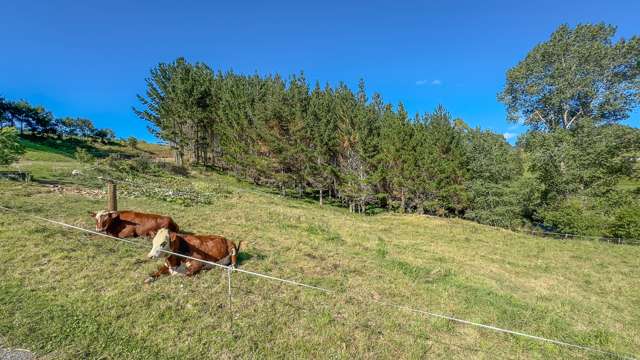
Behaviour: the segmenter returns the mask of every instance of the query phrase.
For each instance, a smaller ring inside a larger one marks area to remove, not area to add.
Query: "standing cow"
[[[172,275],[182,273],[187,276],[191,276],[203,269],[209,268],[213,266],[199,261],[165,253],[162,251],[168,251],[198,259],[217,263],[222,265],[236,267],[237,265],[237,257],[241,242],[236,247],[235,243],[221,236],[213,235],[196,235],[176,233],[167,229],[160,229],[154,238],[152,248],[148,255],[149,258],[157,258],[161,256],[166,256],[164,265],[146,279],[144,283],[149,283],[164,274],[170,274]]]
[[[109,235],[121,238],[144,236],[154,236],[159,229],[165,228],[174,231],[180,231],[178,226],[171,217],[153,214],[149,214],[131,211],[100,211],[97,213],[89,212],[96,222],[96,231],[105,233]]]

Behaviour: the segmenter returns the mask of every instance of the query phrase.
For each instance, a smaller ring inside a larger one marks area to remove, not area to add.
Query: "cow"
[[[109,235],[121,238],[144,236],[148,236],[153,237],[159,229],[166,228],[172,231],[180,231],[178,226],[171,217],[166,216],[129,211],[99,211],[98,213],[88,212],[96,220],[96,231],[105,233]]]
[[[182,274],[189,276],[194,275],[203,269],[207,269],[215,266],[195,260],[181,257],[163,252],[168,251],[198,259],[216,263],[222,265],[236,267],[239,250],[242,242],[237,245],[233,242],[221,236],[213,235],[198,235],[179,233],[171,231],[167,229],[160,229],[154,237],[151,251],[147,255],[151,260],[162,256],[166,257],[163,265],[146,279],[144,283],[149,283],[153,281],[164,274],[172,274],[170,275]]]

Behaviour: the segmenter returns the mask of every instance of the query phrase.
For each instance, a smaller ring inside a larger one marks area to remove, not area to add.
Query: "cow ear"
[[[94,217],[95,218],[97,214],[95,212],[89,211],[87,212],[92,216],[90,217]]]
[[[114,219],[117,217],[118,217],[119,214],[116,212],[112,212],[110,215],[111,218]]]

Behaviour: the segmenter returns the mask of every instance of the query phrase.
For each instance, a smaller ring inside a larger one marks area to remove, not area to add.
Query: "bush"
[[[541,189],[540,184],[533,178],[528,176],[524,176],[512,181],[504,181],[500,183],[494,183],[483,181],[472,181],[466,184],[467,190],[471,194],[470,208],[464,213],[464,218],[485,224],[514,229],[522,227],[528,223],[534,208],[538,207]]]
[[[139,156],[131,160],[131,164],[132,164],[134,170],[138,172],[145,173],[150,173],[156,170],[152,161],[148,156]]]
[[[77,147],[75,153],[75,159],[81,162],[88,163],[92,163],[95,159],[95,157],[85,149],[83,148]]]
[[[155,163],[156,167],[161,170],[166,171],[172,174],[181,176],[185,176],[185,177],[189,175],[189,170],[184,166],[179,166],[172,163],[160,161],[159,161]]]
[[[609,222],[608,217],[604,210],[587,197],[579,197],[575,196],[562,201],[555,205],[540,209],[538,215],[543,222],[545,226],[554,229],[559,232],[565,233],[598,236],[610,236],[607,230],[609,227]]]
[[[0,129],[0,165],[8,165],[18,160],[20,155],[24,154],[25,150],[24,146],[20,144],[17,132],[14,127],[8,127]]]
[[[634,239],[638,242],[640,242],[640,206],[636,205],[634,206],[630,206],[619,208],[610,226],[610,232],[614,237],[626,239]]]

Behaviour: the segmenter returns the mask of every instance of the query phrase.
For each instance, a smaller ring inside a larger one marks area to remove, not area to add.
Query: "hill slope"
[[[147,242],[138,247],[32,220],[3,211],[0,223],[0,334],[9,346],[20,346],[58,358],[162,358],[349,357],[534,358],[601,357],[588,353],[419,315],[338,294],[328,294],[234,273],[232,310],[228,309],[226,275],[219,270],[206,271],[193,278],[165,277],[146,287],[142,280],[162,262],[145,260]],[[216,233],[247,244],[242,251],[242,268],[353,294],[357,298],[389,302],[528,333],[637,356],[640,351],[640,302],[637,286],[640,282],[640,247],[613,245],[597,242],[543,239],[494,229],[466,221],[429,218],[415,215],[384,214],[375,216],[354,215],[345,210],[277,196],[215,173],[193,173],[190,177],[171,179],[213,195],[208,203],[191,206],[125,191],[119,199],[119,208],[169,214],[185,229],[199,233]],[[51,154],[51,148],[32,146],[19,167],[33,171],[37,181],[27,184],[0,180],[0,205],[92,229],[93,223],[86,211],[104,208],[105,200],[95,189],[97,182],[70,176],[71,169],[90,169],[66,153]],[[63,184],[53,189],[37,179]]]

